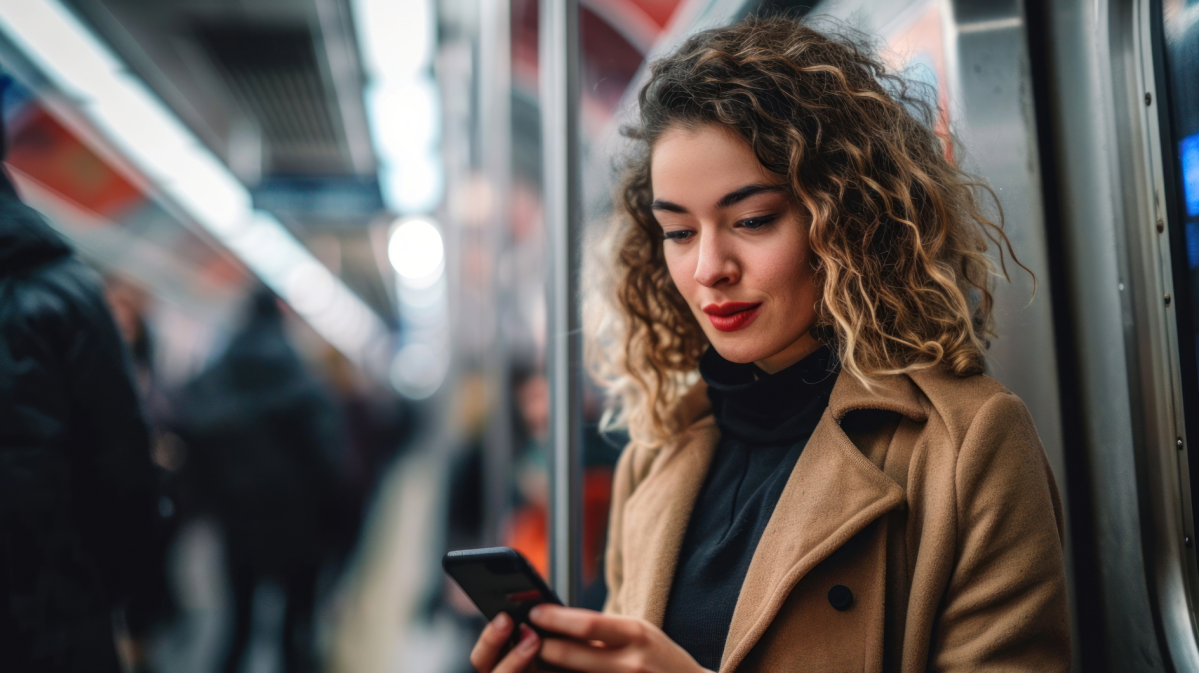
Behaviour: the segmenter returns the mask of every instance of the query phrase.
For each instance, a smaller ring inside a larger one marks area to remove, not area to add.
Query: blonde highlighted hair
[[[992,335],[992,287],[995,277],[1007,278],[1003,250],[1016,262],[993,191],[960,169],[950,157],[951,139],[936,135],[937,110],[903,78],[891,72],[860,38],[830,35],[786,17],[758,17],[691,37],[677,51],[651,65],[649,80],[638,94],[639,117],[624,133],[634,145],[618,194],[616,219],[602,240],[595,241],[586,274],[590,285],[586,321],[590,369],[609,394],[608,426],[627,426],[633,441],[653,446],[663,442],[689,420],[676,413],[682,396],[695,381],[698,362],[709,342],[671,278],[663,257],[663,235],[651,209],[650,155],[654,144],[668,129],[720,125],[746,141],[765,168],[784,178],[791,197],[807,214],[816,283],[823,293],[816,307],[819,330],[836,349],[844,370],[870,386],[870,378],[944,365],[961,377],[982,372],[987,337]],[[997,208],[993,219],[985,215],[979,195],[988,196]],[[990,243],[1000,248],[998,272],[987,253]]]

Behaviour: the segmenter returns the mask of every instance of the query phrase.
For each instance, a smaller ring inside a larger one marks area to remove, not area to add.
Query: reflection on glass
[[[1199,348],[1199,249],[1199,4],[1192,0],[1164,0],[1162,7],[1165,74],[1159,82],[1165,86],[1159,97],[1168,107],[1168,123],[1163,124],[1162,148],[1166,163],[1167,210],[1172,225],[1178,232],[1172,239],[1176,292],[1178,296],[1178,321],[1181,372],[1187,421],[1186,426],[1191,446],[1199,436],[1199,372],[1195,350]],[[1191,453],[1190,474],[1193,495],[1199,485],[1199,460]]]

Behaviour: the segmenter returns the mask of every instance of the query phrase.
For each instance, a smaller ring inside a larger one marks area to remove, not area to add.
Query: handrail
[[[540,3],[540,55],[544,214],[548,241],[549,273],[547,296],[549,375],[551,393],[550,412],[551,469],[550,474],[550,583],[566,605],[576,605],[579,597],[579,557],[582,522],[581,509],[582,496],[581,385],[582,351],[580,299],[577,258],[579,252],[581,199],[579,125],[580,77],[579,13],[577,0],[553,0]]]

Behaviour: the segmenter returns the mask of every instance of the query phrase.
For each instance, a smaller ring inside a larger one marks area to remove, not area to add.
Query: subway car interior
[[[566,604],[600,611],[609,595],[608,534],[619,461],[631,437],[615,423],[586,358],[597,320],[588,301],[593,255],[618,213],[622,171],[650,67],[695,35],[754,17],[781,17],[852,35],[925,98],[949,161],[993,190],[1013,256],[994,285],[994,334],[986,340],[985,373],[1025,402],[1060,496],[1070,671],[1199,671],[1199,461],[1189,455],[1199,440],[1199,0],[67,0],[0,0],[0,78],[7,187],[0,208],[0,328],[31,305],[5,283],[36,260],[7,220],[55,232],[30,234],[78,262],[99,299],[36,390],[77,404],[66,423],[141,423],[109,438],[68,427],[81,444],[124,458],[75,464],[66,494],[95,524],[49,532],[57,523],[16,524],[30,449],[2,427],[32,417],[18,342],[0,331],[0,575],[9,610],[0,617],[0,671],[455,673],[491,669],[470,655],[487,621],[441,564],[448,551],[500,547],[516,549]],[[64,627],[42,643],[42,612],[21,607],[19,596],[45,589],[80,616],[92,600],[56,562],[21,570],[21,545],[94,546],[125,575],[123,600],[105,606],[102,641],[73,664],[62,664],[83,627]],[[115,328],[128,379],[80,356]],[[145,525],[134,526],[129,470],[143,465],[153,493]],[[7,667],[23,641],[64,667]],[[128,489],[111,509],[101,492],[105,478]],[[26,499],[58,492],[37,481]],[[100,651],[115,651],[115,668],[98,665]]]

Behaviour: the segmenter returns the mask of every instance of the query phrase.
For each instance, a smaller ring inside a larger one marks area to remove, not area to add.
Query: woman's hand
[[[560,638],[550,637],[542,641],[539,659],[545,663],[581,673],[708,673],[682,648],[657,627],[641,619],[603,614],[589,610],[542,604],[529,612],[532,623],[548,632],[565,637]]]
[[[522,635],[517,645],[501,659],[501,655],[515,625],[510,617],[505,613],[501,613],[484,628],[470,655],[470,662],[479,673],[519,673],[529,670],[540,644],[540,639],[532,629],[524,626]]]

